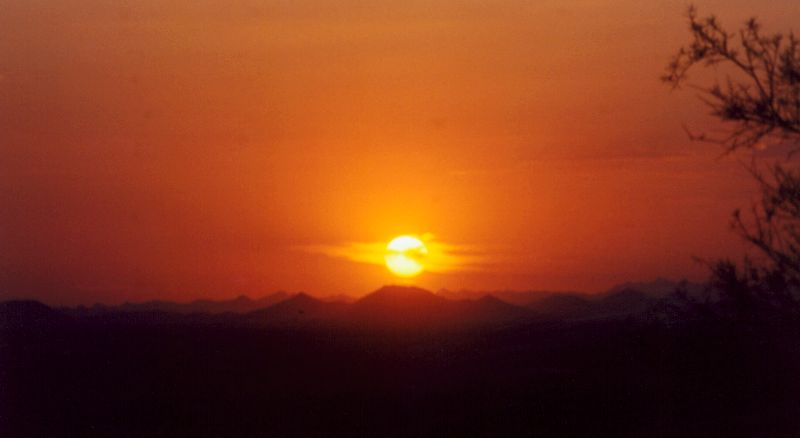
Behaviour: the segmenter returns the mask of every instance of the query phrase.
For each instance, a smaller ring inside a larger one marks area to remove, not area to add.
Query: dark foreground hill
[[[645,302],[638,294],[626,292],[602,297],[558,307],[580,313],[581,317],[550,316],[491,297],[455,302],[419,289],[383,288],[353,304],[328,303],[300,294],[269,308],[246,314],[121,313],[74,317],[33,302],[1,305],[0,320],[8,322],[0,330],[0,436],[18,437],[33,436],[210,436],[618,436],[795,436],[800,427],[800,346],[800,324],[793,321],[744,325],[724,321],[688,320],[664,324],[647,318],[648,313],[618,313],[620,306]]]

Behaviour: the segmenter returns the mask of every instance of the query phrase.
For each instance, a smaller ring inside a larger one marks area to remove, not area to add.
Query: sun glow
[[[385,262],[388,269],[394,274],[401,277],[413,277],[419,275],[424,269],[423,261],[428,252],[427,248],[421,240],[413,236],[403,235],[395,238],[387,245],[386,249]]]

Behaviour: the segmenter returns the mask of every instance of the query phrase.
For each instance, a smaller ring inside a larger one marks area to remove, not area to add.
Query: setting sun
[[[416,237],[404,235],[395,238],[387,245],[386,250],[385,260],[387,268],[394,274],[401,277],[413,277],[419,275],[424,269],[423,261],[428,252],[428,250],[423,242]]]
[[[800,436],[800,63],[800,0],[583,0],[377,0],[0,0],[0,383],[0,436],[190,436],[522,436]]]

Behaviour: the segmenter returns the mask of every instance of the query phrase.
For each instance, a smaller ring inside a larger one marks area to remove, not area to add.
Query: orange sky
[[[690,143],[680,126],[706,126],[705,110],[691,92],[673,93],[657,80],[672,53],[687,40],[684,1],[340,1],[208,0],[202,1],[0,0],[0,261],[0,297],[33,297],[57,304],[153,299],[225,298],[244,293],[255,297],[280,289],[318,294],[363,294],[393,280],[386,268],[319,250],[385,242],[399,233],[427,234],[473,263],[444,272],[423,274],[414,282],[428,288],[601,290],[619,282],[659,277],[703,279],[706,271],[691,258],[741,254],[742,246],[727,228],[731,210],[749,204],[754,186],[733,159],[719,160],[717,147]],[[701,14],[715,11],[730,28],[756,13],[770,29],[787,30],[800,19],[800,2],[776,0],[755,5],[746,1],[697,1]]]

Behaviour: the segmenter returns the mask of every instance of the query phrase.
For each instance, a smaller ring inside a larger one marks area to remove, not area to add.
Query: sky
[[[0,298],[34,298],[55,304],[259,296],[279,290],[359,296],[397,279],[370,254],[401,233],[422,236],[445,260],[412,281],[429,289],[600,291],[620,282],[658,278],[704,280],[708,269],[694,258],[739,257],[745,248],[728,226],[732,210],[751,204],[756,188],[735,157],[722,157],[718,146],[690,142],[682,126],[699,129],[714,125],[692,90],[673,91],[658,80],[672,54],[688,40],[685,1],[463,1],[173,0],[0,0],[0,253]],[[732,29],[754,14],[771,30],[787,31],[800,20],[800,3],[792,0],[759,1],[696,1],[700,14],[715,13]]]

